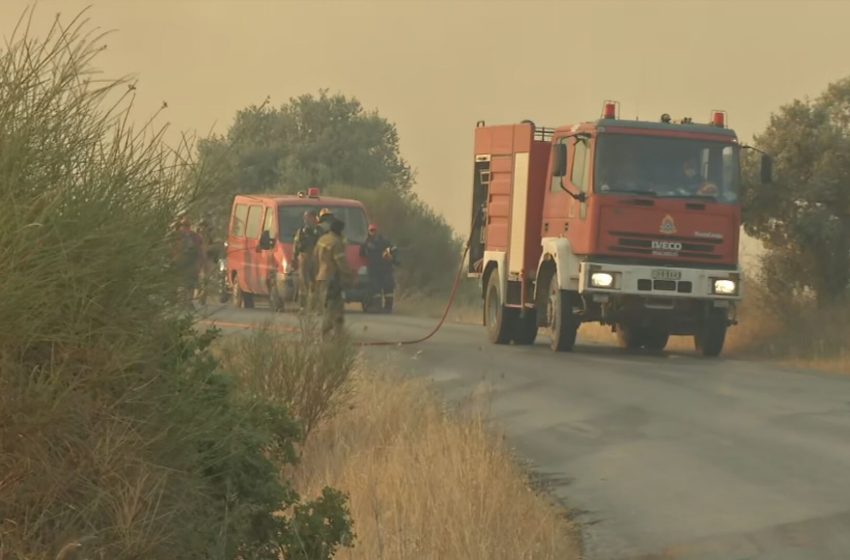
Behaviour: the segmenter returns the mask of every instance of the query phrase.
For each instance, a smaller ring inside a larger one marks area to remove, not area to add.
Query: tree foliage
[[[238,111],[234,122],[226,134],[214,136],[199,142],[200,158],[205,167],[215,170],[219,176],[216,192],[204,193],[210,203],[221,204],[237,193],[266,192],[273,190],[292,193],[313,186],[323,187],[337,182],[365,188],[388,187],[401,191],[407,190],[413,185],[413,171],[400,154],[398,134],[395,125],[380,116],[377,111],[366,111],[358,100],[321,90],[318,95],[304,94],[274,109],[267,102]]]
[[[850,278],[850,77],[829,85],[825,92],[813,100],[795,100],[772,114],[769,125],[755,140],[758,146],[774,157],[776,182],[765,186],[756,184],[757,158],[748,158],[745,163],[748,187],[745,191],[744,221],[746,231],[764,242],[768,251],[764,264],[763,275],[772,292],[791,298],[811,291],[822,306],[845,296]]]
[[[416,296],[444,295],[448,290],[458,267],[462,247],[443,217],[437,214],[412,192],[400,193],[389,188],[364,189],[335,184],[327,191],[334,195],[361,200],[366,205],[372,220],[377,223],[382,234],[398,247],[400,264],[395,270],[399,290],[403,292],[415,292]]]

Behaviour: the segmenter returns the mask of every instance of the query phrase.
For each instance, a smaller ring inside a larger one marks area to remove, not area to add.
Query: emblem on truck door
[[[661,233],[670,235],[676,233],[677,229],[674,221],[671,215],[668,214],[662,219],[659,230]]]

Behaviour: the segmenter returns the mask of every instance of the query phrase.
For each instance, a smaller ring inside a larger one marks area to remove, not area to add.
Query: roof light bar
[[[726,115],[725,111],[718,111],[716,110],[712,112],[712,124],[717,127],[721,127],[721,128],[725,127]]]

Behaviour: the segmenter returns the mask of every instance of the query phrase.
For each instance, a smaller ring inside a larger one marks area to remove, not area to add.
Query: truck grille
[[[682,293],[692,293],[693,289],[692,281],[659,280],[639,279],[637,285],[639,291],[668,291]]]
[[[653,255],[657,251],[653,247],[653,241],[681,243],[681,249],[676,251],[679,257],[706,259],[722,259],[721,255],[716,254],[717,247],[723,243],[723,239],[710,239],[676,236],[662,236],[642,233],[613,231],[610,235],[617,237],[617,244],[609,247],[610,251],[624,252],[636,254]]]

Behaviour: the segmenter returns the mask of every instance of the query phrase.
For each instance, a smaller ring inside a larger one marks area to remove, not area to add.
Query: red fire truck
[[[227,242],[226,281],[232,291],[233,304],[237,307],[254,308],[254,296],[268,297],[271,309],[284,312],[286,306],[298,300],[298,284],[293,266],[293,242],[296,231],[303,225],[303,213],[309,209],[317,213],[326,207],[345,222],[346,252],[348,264],[358,275],[357,285],[345,292],[345,302],[360,302],[366,311],[369,290],[365,259],[359,255],[359,247],[367,238],[368,216],[364,205],[356,200],[320,196],[319,189],[312,188],[297,195],[244,194],[236,196],[233,201]]]
[[[665,113],[658,122],[619,119],[617,102],[605,102],[601,119],[553,129],[537,127],[530,120],[510,125],[486,126],[482,120],[475,129],[472,240],[468,274],[481,279],[485,324],[491,343],[533,344],[541,327],[547,332],[552,350],[571,351],[581,322],[597,322],[611,326],[623,348],[662,351],[671,335],[692,335],[698,352],[710,357],[721,353],[728,326],[736,324],[735,307],[741,296],[741,270],[737,259],[741,219],[739,154],[742,148],[722,111],[714,111],[709,124],[698,124],[687,118],[676,123]],[[761,182],[770,182],[771,159],[762,155]]]

